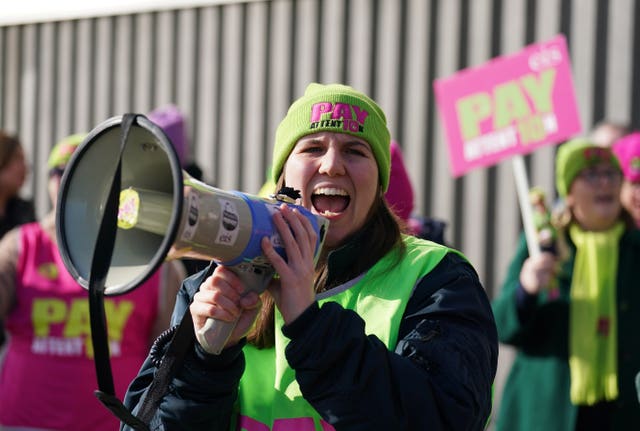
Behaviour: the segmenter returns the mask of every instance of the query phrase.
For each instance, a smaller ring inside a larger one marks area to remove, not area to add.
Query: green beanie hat
[[[390,133],[387,127],[385,114],[379,106],[372,99],[348,86],[337,84],[324,85],[312,82],[306,89],[304,95],[293,103],[276,131],[271,178],[276,183],[282,171],[285,162],[298,140],[304,136],[320,132],[336,132],[349,134],[365,140],[370,145],[378,165],[380,181],[383,191],[387,190],[390,173]]]
[[[48,160],[48,166],[50,170],[55,169],[64,169],[75,151],[87,135],[86,133],[79,133],[77,134],[71,135],[64,138],[55,144],[50,153]]]
[[[569,192],[570,187],[576,176],[585,168],[596,165],[603,162],[607,162],[619,169],[620,169],[619,163],[609,148],[603,147],[583,138],[577,138],[560,145],[556,155],[556,185],[558,192],[561,197],[566,197]]]

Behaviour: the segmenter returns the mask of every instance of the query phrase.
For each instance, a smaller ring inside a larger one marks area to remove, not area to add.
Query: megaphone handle
[[[236,325],[238,321],[228,322],[209,318],[201,329],[196,332],[196,338],[205,351],[211,354],[218,355],[223,349],[228,339]],[[259,294],[265,290],[275,271],[270,267],[241,264],[237,266],[230,266],[229,268],[240,277],[246,288],[245,292],[254,291]]]
[[[200,330],[196,332],[196,338],[205,351],[211,354],[218,355],[223,349],[225,344],[236,325],[237,321],[229,322],[208,318],[204,325]]]

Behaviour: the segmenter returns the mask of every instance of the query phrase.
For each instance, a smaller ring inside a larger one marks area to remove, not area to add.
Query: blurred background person
[[[540,430],[551,431],[640,429],[640,409],[633,380],[640,367],[640,345],[637,341],[637,331],[640,326],[640,264],[640,230],[634,229],[631,220],[619,201],[622,174],[618,162],[609,148],[599,146],[588,140],[576,139],[559,146],[556,158],[556,188],[565,205],[565,213],[553,217],[556,230],[558,254],[543,252],[536,256],[529,256],[523,235],[499,295],[492,303],[501,342],[516,347],[517,354],[504,388],[496,425],[498,431]]]
[[[611,147],[617,140],[631,132],[631,129],[629,125],[617,122],[606,120],[604,120],[597,123],[593,128],[590,134],[589,139],[598,146]]]
[[[440,244],[445,245],[445,236],[446,222],[438,219],[421,215],[414,212],[414,192],[411,180],[407,172],[402,151],[400,146],[397,141],[392,140],[390,145],[391,165],[389,184],[388,189],[385,193],[385,198],[390,207],[394,212],[402,221],[407,231],[411,234],[423,239],[431,240]]]
[[[5,131],[0,130],[0,237],[16,226],[28,222],[35,221],[35,209],[32,201],[21,198],[19,193],[26,179],[29,170],[22,145],[18,137],[7,134]]]
[[[612,148],[614,153],[619,160],[623,174],[623,180],[621,188],[621,202],[624,208],[629,212],[637,227],[640,227],[640,132],[633,132],[616,141]]]
[[[73,153],[84,138],[84,133],[66,137],[53,147],[48,162],[49,173],[48,190],[53,209],[40,221],[24,224],[8,232],[0,242],[0,317],[5,319],[6,329],[10,335],[0,374],[0,429],[43,430],[118,430],[118,420],[94,395],[97,383],[91,338],[88,293],[66,270],[56,243],[55,214],[58,191],[62,174]],[[179,285],[186,274],[178,260],[164,265],[138,288],[124,295],[105,297],[104,301],[114,382],[117,397],[123,397],[128,384],[138,371],[154,339],[167,328]]]
[[[9,231],[20,224],[35,221],[35,208],[32,201],[21,198],[19,194],[28,174],[28,167],[22,145],[17,136],[11,135],[0,129],[0,239]],[[3,322],[0,318],[0,361],[2,357],[2,347],[7,340]]]

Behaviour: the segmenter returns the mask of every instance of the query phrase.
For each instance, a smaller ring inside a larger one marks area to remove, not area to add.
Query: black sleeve
[[[488,299],[474,269],[457,254],[449,253],[417,286],[405,312],[396,349],[392,353],[376,336],[366,336],[364,321],[354,312],[331,302],[326,303],[320,308],[312,306],[300,317],[306,321],[302,325],[297,321],[283,328],[283,333],[291,339],[286,351],[287,359],[294,370],[303,395],[336,430],[481,430],[486,424],[491,408],[491,389],[497,366],[498,345],[496,328]]]
[[[242,343],[224,350],[221,354],[216,356],[207,354],[196,342],[189,350],[183,364],[179,368],[149,425],[152,430],[189,430],[228,431],[233,412],[234,403],[237,397],[238,383],[244,370],[244,356],[242,352]],[[139,373],[130,385],[124,399],[125,406],[136,415],[139,411],[157,370],[149,356],[145,361]],[[186,279],[178,294],[172,320],[172,325],[178,324],[178,319],[183,316],[199,286],[212,268],[209,268]],[[122,425],[120,430],[131,431],[130,427]],[[187,312],[186,318],[191,318]]]
[[[505,344],[520,348],[526,345],[536,320],[536,316],[540,311],[538,304],[540,294],[531,295],[526,292],[520,282],[520,274],[525,261],[529,256],[527,244],[525,235],[521,233],[515,253],[509,264],[506,276],[497,295],[492,302],[492,306],[498,329],[499,341]]]

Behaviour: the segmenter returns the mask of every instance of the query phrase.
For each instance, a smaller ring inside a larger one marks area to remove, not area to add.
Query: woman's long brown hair
[[[361,230],[345,240],[345,244],[355,236],[359,236],[363,250],[367,250],[367,253],[359,253],[353,264],[349,266],[349,271],[341,274],[335,279],[329,280],[326,255],[329,250],[324,249],[316,267],[315,288],[316,292],[324,291],[350,280],[363,273],[370,268],[393,248],[398,247],[403,248],[404,244],[401,239],[401,235],[404,229],[402,224],[389,208],[384,198],[384,193],[380,190],[370,212],[367,221]],[[275,331],[274,316],[275,302],[269,293],[265,292],[262,296],[262,307],[254,325],[247,337],[249,343],[261,348],[273,347],[275,341]],[[284,184],[282,176],[277,185],[276,190],[280,190]]]

